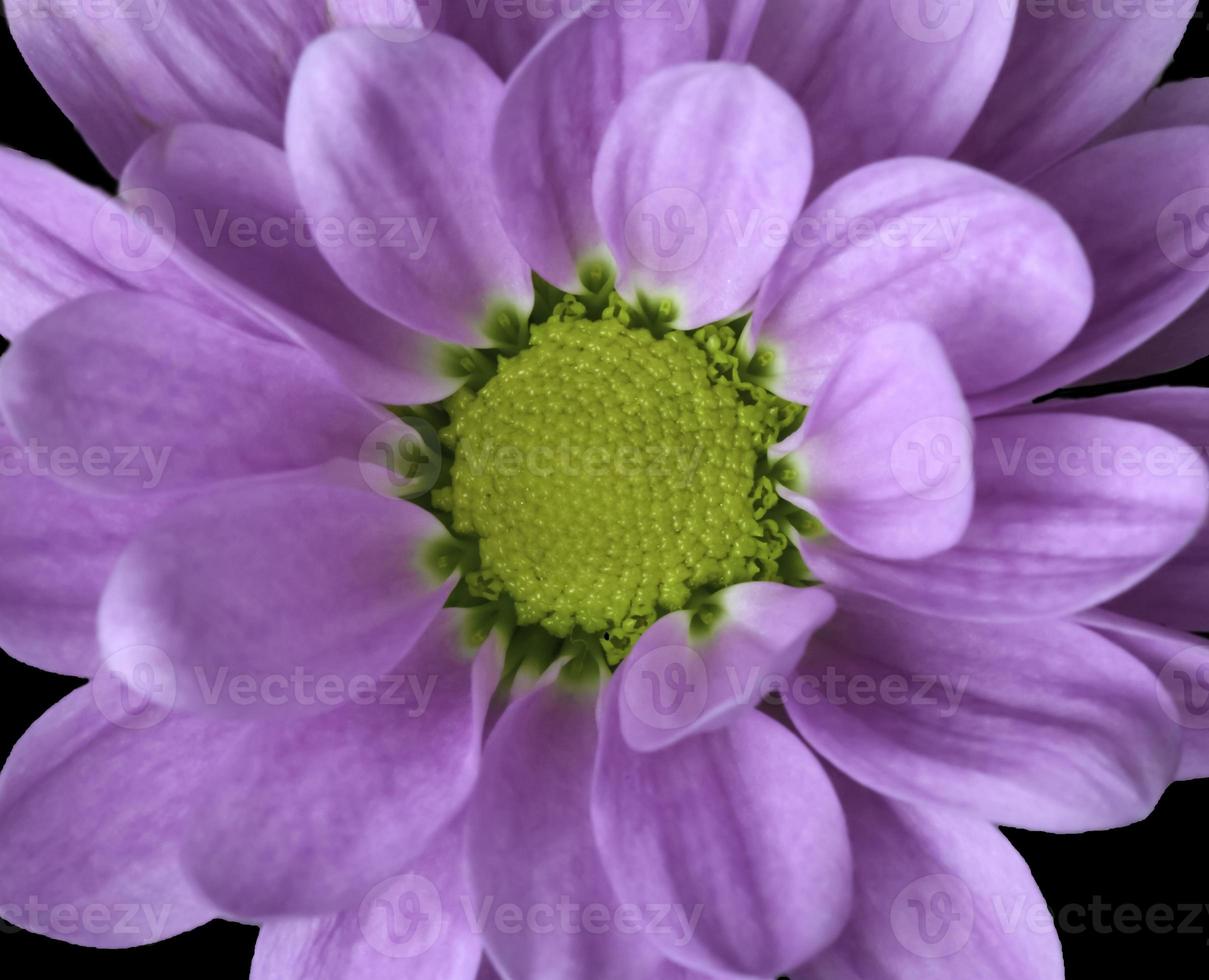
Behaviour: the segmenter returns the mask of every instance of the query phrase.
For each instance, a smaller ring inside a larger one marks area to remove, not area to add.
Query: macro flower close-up
[[[1158,84],[1194,20],[1195,4],[1155,0],[202,0],[4,0],[19,55],[100,163],[101,189],[15,148],[0,147],[0,648],[21,664],[77,681],[19,737],[0,772],[0,918],[21,930],[114,956],[223,921],[258,927],[251,980],[947,980],[1062,978],[1064,927],[1004,831],[1083,835],[1144,822],[1173,783],[1209,777],[1209,391],[1161,379],[1209,354],[1209,85],[1197,78]]]

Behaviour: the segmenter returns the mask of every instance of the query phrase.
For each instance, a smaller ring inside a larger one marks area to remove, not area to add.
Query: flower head
[[[1122,117],[1179,40],[1179,20],[1041,21],[1003,4],[821,3],[718,0],[677,8],[592,0],[551,18],[407,6],[403,22],[370,0],[236,7],[217,1],[170,9],[145,39],[118,22],[12,19],[29,61],[122,182],[114,202],[14,153],[0,157],[14,246],[0,245],[11,347],[0,362],[4,451],[0,641],[32,665],[92,679],[30,729],[0,779],[1,913],[25,928],[104,946],[152,941],[220,916],[263,923],[253,975],[261,980],[395,976],[550,978],[840,977],[1061,975],[1054,935],[1008,933],[994,917],[995,898],[1041,902],[1027,869],[994,825],[1077,832],[1141,819],[1171,780],[1205,773],[1205,751],[1177,685],[1206,666],[1199,601],[1209,474],[1196,452],[1209,411],[1203,392],[1156,389],[1097,399],[1032,402],[1057,388],[1150,362],[1145,342],[1190,351],[1180,317],[1209,287],[1190,216],[1209,177],[1209,133],[1169,94]],[[73,934],[42,909],[67,903],[162,909],[131,926]],[[930,933],[917,913],[944,906],[962,928]],[[80,835],[72,813],[96,810],[94,833]],[[873,51],[878,71],[852,69],[856,51]],[[175,71],[186,58],[204,87]]]

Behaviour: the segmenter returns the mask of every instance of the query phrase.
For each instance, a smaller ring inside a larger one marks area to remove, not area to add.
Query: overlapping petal
[[[618,288],[628,299],[673,300],[679,327],[690,329],[743,311],[780,254],[784,242],[765,233],[764,222],[792,222],[801,211],[810,181],[812,156],[809,132],[799,111],[784,92],[751,66],[713,64],[681,66],[657,73],[636,87],[622,102],[602,140],[592,182],[596,214],[618,270]]]
[[[887,321],[914,320],[935,330],[965,391],[971,395],[1013,381],[1044,365],[1077,335],[1092,307],[1093,284],[1087,260],[1073,232],[1050,205],[987,174],[944,160],[900,159],[864,167],[824,191],[792,226],[791,241],[762,289],[747,344],[767,347],[778,359],[772,385],[785,396],[809,404],[843,351],[864,333]]]
[[[345,232],[336,240],[320,239],[320,248],[342,279],[364,300],[403,323],[442,339],[474,346],[486,345],[485,333],[496,307],[506,306],[526,316],[533,296],[529,273],[506,236],[491,195],[488,166],[490,133],[503,85],[466,45],[436,32],[413,43],[393,43],[365,29],[334,32],[313,44],[303,57],[292,87],[286,125],[287,156],[300,199],[311,219],[319,225],[331,221]],[[357,228],[370,228],[371,241],[359,239]]]
[[[822,188],[855,168],[887,157],[917,155],[946,156],[956,147],[980,111],[1007,52],[1017,5],[1016,0],[992,3],[950,3],[938,9],[911,0],[853,0],[807,4],[774,0],[766,5],[752,48],[750,59],[787,90],[802,106],[816,135],[818,160],[816,187]]]
[[[190,829],[184,852],[185,863],[203,891],[225,910],[245,919],[338,912],[356,905],[374,885],[418,855],[464,806],[478,776],[480,747],[487,704],[499,678],[501,653],[493,639],[479,651],[463,640],[464,612],[444,611],[416,642],[414,651],[383,678],[363,677],[341,706],[321,717],[247,725],[218,758],[205,812]],[[313,683],[285,680],[266,695],[271,699],[324,701],[324,678]]]
[[[1209,285],[1209,260],[1205,254],[1204,210],[1209,204],[1209,127],[1193,126],[1141,133],[1084,150],[1050,169],[1030,184],[1030,189],[1052,203],[1076,232],[1089,258],[1096,285],[1095,304],[1086,325],[1069,346],[1027,376],[971,399],[976,415],[1017,406],[1095,373],[1158,333],[1199,299]]]
[[[400,865],[401,872],[384,879],[368,892],[356,908],[321,918],[280,918],[261,926],[251,971],[251,980],[397,980],[404,969],[409,980],[471,980],[480,975],[481,941],[464,906],[467,891],[462,860],[463,822],[456,819],[439,832],[420,855]]]
[[[169,498],[140,496],[118,497],[84,494],[69,489],[53,476],[53,459],[49,446],[19,442],[0,424],[0,547],[5,559],[0,565],[0,645],[10,656],[43,670],[83,677],[91,676],[101,665],[96,636],[96,612],[103,587],[119,555],[133,536],[171,502]],[[81,468],[84,460],[60,458],[59,463]]]
[[[668,958],[705,973],[770,977],[812,957],[831,943],[848,920],[852,862],[842,810],[821,764],[784,726],[759,712],[739,713],[727,728],[694,736],[657,752],[636,752],[627,747],[618,730],[617,681],[606,691],[592,797],[592,818],[599,844],[609,859],[605,869],[620,899],[678,910],[695,924],[686,938],[660,931],[649,937]]]
[[[117,174],[140,143],[161,127],[192,121],[211,121],[238,128],[280,143],[286,94],[293,69],[304,46],[327,28],[324,0],[267,0],[253,5],[225,0],[196,3],[165,3],[160,0],[132,0],[119,4],[46,5],[35,0],[4,0],[7,19],[19,48],[37,77],[111,171]]]
[[[853,548],[889,559],[917,559],[940,552],[959,542],[969,522],[974,499],[970,445],[972,424],[962,394],[938,340],[929,330],[911,323],[880,326],[862,335],[840,357],[800,429],[773,450],[791,464],[795,474],[781,495],[818,517],[829,532]],[[943,471],[937,474],[921,464],[920,454],[929,452],[942,445],[948,454]]]
[[[1061,947],[1045,901],[1023,859],[994,826],[941,809],[920,807],[886,799],[838,775],[832,777],[846,812],[855,855],[855,893],[853,918],[837,942],[810,963],[790,973],[792,980],[899,980],[903,977],[1005,980],[1027,977],[1037,980],[1060,980],[1064,975]]]
[[[1154,695],[1161,708],[1166,712],[1180,738],[1181,745],[1180,760],[1176,778],[1183,780],[1209,777],[1209,644],[1204,639],[1101,610],[1094,610],[1080,616],[1080,622],[1135,656],[1153,672],[1157,679]]]
[[[303,212],[283,150],[244,132],[207,124],[188,124],[168,131],[144,143],[122,174],[123,193],[141,202],[167,231],[175,258],[190,263],[200,278],[218,282],[330,364],[359,393],[386,403],[411,404],[438,400],[452,392],[458,383],[441,368],[441,344],[367,305],[344,285],[321,253],[321,242],[356,243],[361,248],[401,249],[406,243],[398,238],[396,223],[365,214],[361,221],[315,220]]]
[[[1152,465],[1196,480],[1209,449],[1209,391],[1204,389],[1159,387],[1087,399],[1047,402],[1046,410],[1060,409],[1080,413],[1088,412],[1120,419],[1143,422],[1173,434],[1177,439],[1169,454],[1161,453],[1151,458]],[[1119,612],[1176,629],[1209,630],[1209,611],[1206,607],[1206,598],[1209,594],[1209,527],[1202,525],[1189,544],[1143,582],[1111,601],[1110,607]]]
[[[1174,774],[1180,749],[1178,736],[1155,695],[1154,676],[1125,651],[1077,624],[1052,620],[1023,624],[965,623],[906,612],[892,604],[845,595],[834,619],[815,636],[787,702],[791,717],[811,746],[856,780],[885,795],[927,805],[955,807],[993,823],[1057,832],[1079,832],[1128,824],[1147,816]]]
[[[592,208],[592,183],[597,154],[613,115],[625,95],[658,69],[704,58],[709,46],[708,22],[700,15],[679,23],[662,4],[646,2],[624,16],[606,0],[593,0],[580,14],[551,32],[508,82],[492,135],[491,160],[499,211],[513,243],[532,268],[548,281],[571,292],[578,289],[581,263],[603,257],[605,239]]]
[[[352,698],[363,676],[381,677],[399,662],[437,614],[453,585],[427,559],[448,538],[439,521],[418,507],[318,473],[308,478],[266,479],[214,490],[177,507],[140,534],[121,556],[102,597],[98,620],[102,651],[115,670],[128,672],[132,686],[154,697],[164,688],[182,708],[244,717],[318,712]],[[315,684],[321,678],[333,689],[333,702],[312,704],[269,697],[296,676]],[[149,646],[166,661],[165,677],[138,675]]]
[[[1183,549],[1204,524],[1207,497],[1205,465],[1196,459],[1182,469],[1175,461],[1189,457],[1190,448],[1171,434],[1141,423],[1082,414],[1035,412],[979,420],[974,453],[975,506],[971,522],[962,540],[952,549],[921,561],[889,563],[861,555],[831,538],[813,538],[802,543],[806,562],[824,582],[887,598],[908,608],[954,618],[1006,622],[1066,615],[1105,602],[1140,582]],[[936,464],[947,465],[943,453]]]
[[[222,747],[229,731],[208,721],[142,711],[146,704],[116,684],[99,681],[66,696],[31,727],[14,748],[0,774],[0,857],[5,871],[0,883],[0,916],[28,930],[81,945],[116,949],[159,941],[202,924],[218,914],[182,871],[179,845],[201,797],[209,755]]]
[[[139,193],[130,201],[110,198],[40,161],[0,147],[0,292],[5,300],[0,316],[0,332],[11,339],[59,304],[91,293],[126,289],[161,294],[187,302],[253,334],[273,334],[272,328],[258,321],[252,313],[187,275],[176,261],[170,245],[140,218],[155,201],[154,195]]]
[[[1065,14],[1042,5],[1020,4],[1007,57],[980,115],[957,151],[957,157],[1016,181],[1027,179],[1078,149],[1130,107],[1154,82],[1168,64],[1195,9],[1189,4],[1080,7]]]
[[[363,442],[386,417],[386,413],[353,396],[321,361],[299,347],[252,337],[174,301],[148,294],[110,293],[88,296],[54,310],[24,333],[0,362],[0,411],[18,440],[38,442],[82,462],[60,478],[76,487],[99,493],[140,494],[192,488],[219,480],[316,466],[334,458],[355,459]],[[110,465],[83,465],[101,453]]]
[[[612,858],[598,853],[589,818],[589,791],[597,738],[594,696],[565,690],[556,683],[542,685],[509,707],[490,737],[484,756],[484,772],[469,809],[467,847],[473,908],[481,911],[484,944],[507,976],[589,977],[610,980],[656,975],[662,959],[648,934],[658,925],[642,896],[631,896],[626,910],[608,880],[604,862]],[[601,919],[593,926],[585,918],[589,913]],[[521,916],[521,929],[509,923]]]
[[[706,628],[694,623],[693,612],[683,611],[664,616],[645,631],[616,674],[622,692],[619,700],[621,735],[632,749],[643,751],[659,750],[698,732],[724,727],[740,710],[757,705],[774,684],[784,681],[799,661],[812,633],[834,613],[835,601],[822,589],[801,590],[777,583],[753,582],[727,588],[709,599],[710,622]]]

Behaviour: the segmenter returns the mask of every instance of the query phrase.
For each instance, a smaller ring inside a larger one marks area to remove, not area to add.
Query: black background
[[[1106,966],[1121,977],[1209,978],[1209,780],[1173,785],[1150,818],[1140,824],[1115,831],[1069,836],[1007,831],[1030,865],[1054,914],[1066,909],[1074,928],[1061,932],[1069,979],[1102,977]],[[110,967],[128,980],[160,980],[188,969],[213,978],[246,977],[256,936],[255,928],[217,922],[153,946],[133,950],[101,951],[79,948],[20,931],[0,920],[0,963],[16,971],[8,976],[68,975],[73,971]],[[4,104],[0,143],[50,161],[84,181],[112,190],[114,183],[23,65],[4,27],[0,41]],[[3,756],[37,718],[78,683],[72,680],[41,672],[0,655],[0,752]],[[1204,0],[1167,76],[1169,80],[1209,74],[1209,0]],[[1171,909],[1175,924],[1185,917],[1179,907],[1199,904],[1201,911],[1188,929],[1134,927],[1151,910]],[[1205,360],[1198,365],[1147,383],[1206,384]],[[1106,905],[1103,929],[1093,926],[1093,908]]]

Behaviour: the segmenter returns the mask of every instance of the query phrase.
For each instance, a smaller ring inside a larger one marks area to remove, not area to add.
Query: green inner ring
[[[447,478],[426,501],[459,539],[475,546],[454,602],[506,610],[512,624],[547,636],[546,647],[577,645],[617,665],[648,626],[667,612],[690,608],[709,621],[709,595],[737,583],[760,580],[805,584],[804,569],[788,535],[796,514],[778,497],[766,451],[801,423],[805,409],[776,397],[747,375],[737,348],[742,321],[714,324],[689,333],[671,329],[643,310],[628,307],[613,293],[593,297],[561,297],[536,326],[516,329],[515,343],[469,357],[475,376],[455,395],[427,412],[441,427],[441,443],[451,459]]]

